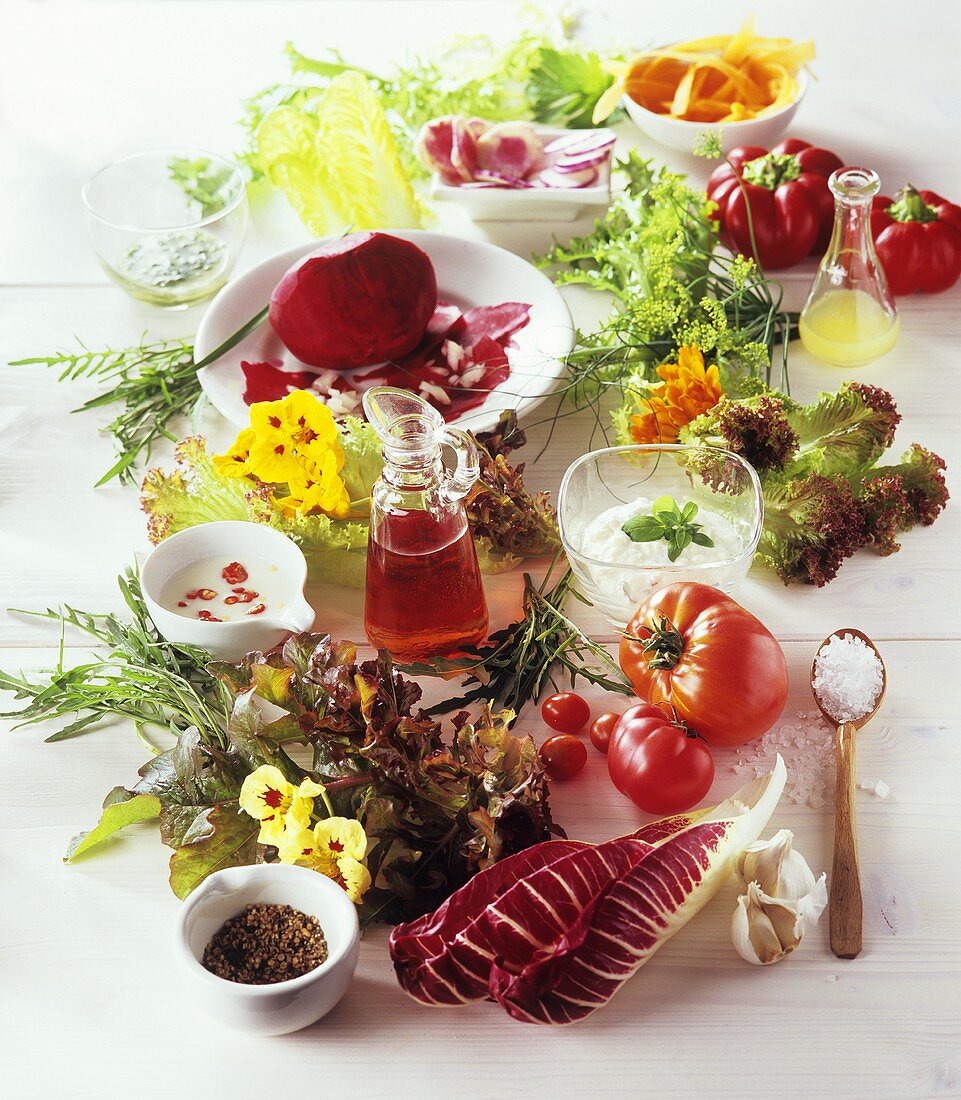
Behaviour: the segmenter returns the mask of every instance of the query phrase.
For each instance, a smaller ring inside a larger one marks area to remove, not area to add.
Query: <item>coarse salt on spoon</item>
[[[831,951],[839,958],[855,958],[862,948],[862,905],[856,831],[855,735],[879,709],[886,687],[886,672],[882,658],[870,638],[854,628],[844,628],[831,633],[819,647],[812,664],[811,684],[816,702],[823,716],[836,725],[836,799],[835,842],[829,905]]]

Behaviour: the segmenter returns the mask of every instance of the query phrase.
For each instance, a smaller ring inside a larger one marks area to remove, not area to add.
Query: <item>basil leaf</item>
[[[653,516],[635,516],[624,523],[621,529],[632,542],[647,542],[656,541],[665,537],[665,530],[663,524]]]
[[[651,509],[653,515],[657,516],[661,514],[673,515],[678,514],[678,510],[676,502],[670,495],[662,495],[653,502]]]
[[[695,544],[706,547],[714,547],[715,545],[714,541],[701,531],[691,532],[691,539]]]
[[[684,506],[681,512],[681,520],[688,523],[697,515],[699,508],[697,504],[692,501],[688,501]]]

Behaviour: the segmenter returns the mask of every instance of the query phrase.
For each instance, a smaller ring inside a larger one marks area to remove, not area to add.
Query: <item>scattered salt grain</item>
[[[878,798],[883,799],[887,798],[890,793],[890,787],[884,780],[878,780],[874,783],[859,783],[860,789],[867,791],[873,794]]]
[[[855,635],[833,635],[818,652],[815,659],[813,687],[820,704],[838,722],[855,721],[870,712],[881,692],[883,685],[883,667],[875,651]]]
[[[795,804],[821,808],[833,797],[835,732],[819,712],[798,712],[795,719],[782,721],[759,739],[737,747],[737,761],[731,766],[734,773],[745,778],[758,777],[768,772],[773,765],[776,755],[780,754],[787,769],[786,799]]]

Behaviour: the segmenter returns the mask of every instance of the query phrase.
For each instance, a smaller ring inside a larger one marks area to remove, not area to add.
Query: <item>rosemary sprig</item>
[[[158,727],[178,733],[190,726],[198,726],[206,742],[227,748],[225,732],[232,701],[224,686],[205,670],[209,655],[194,647],[171,644],[162,639],[151,622],[143,600],[138,575],[130,568],[117,582],[133,619],[127,623],[113,614],[93,614],[65,606],[40,612],[19,612],[60,623],[61,633],[57,666],[49,673],[35,678],[0,670],[0,690],[11,691],[17,701],[29,701],[22,709],[0,713],[0,717],[18,719],[17,727],[49,720],[73,719],[45,740],[54,742],[75,736],[113,716],[132,720],[141,738],[153,748],[144,727]],[[64,668],[64,638],[67,627],[76,628],[108,650],[87,663],[70,668]]]
[[[554,586],[549,583],[558,559],[556,556],[540,584],[536,587],[529,573],[524,575],[523,618],[492,634],[487,646],[463,657],[434,659],[400,667],[411,675],[466,675],[465,686],[473,685],[463,694],[432,707],[429,713],[444,713],[478,701],[489,700],[519,713],[527,702],[538,698],[548,683],[555,684],[554,675],[557,668],[566,670],[573,685],[577,677],[616,693],[633,695],[633,688],[610,653],[601,645],[591,639],[562,612],[570,594],[586,603],[574,588],[572,571],[568,567]]]
[[[90,350],[81,343],[81,351],[12,361],[11,366],[43,365],[60,370],[58,381],[92,378],[107,384],[105,391],[73,411],[82,412],[120,405],[121,410],[104,429],[114,437],[117,460],[96,483],[98,487],[118,476],[122,483],[135,484],[135,468],[147,462],[158,440],[165,439],[176,442],[178,437],[167,426],[177,417],[191,414],[203,396],[197,372],[215,361],[239,343],[265,319],[268,311],[266,306],[200,362],[194,363],[192,342],[182,339],[147,342],[145,336],[137,346],[117,349]]]

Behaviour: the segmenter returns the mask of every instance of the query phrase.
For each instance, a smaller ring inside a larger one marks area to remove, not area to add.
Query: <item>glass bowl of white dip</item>
[[[582,593],[621,631],[642,602],[655,591],[676,581],[697,580],[731,593],[743,579],[750,567],[762,532],[763,498],[756,470],[740,456],[726,450],[703,445],[653,444],[608,448],[587,453],[567,468],[557,500],[561,539]],[[651,516],[654,503],[668,496],[681,508],[693,504],[697,511],[687,510],[696,533],[713,546],[691,541],[670,561],[671,543],[665,538],[636,541],[622,528],[636,517]]]

